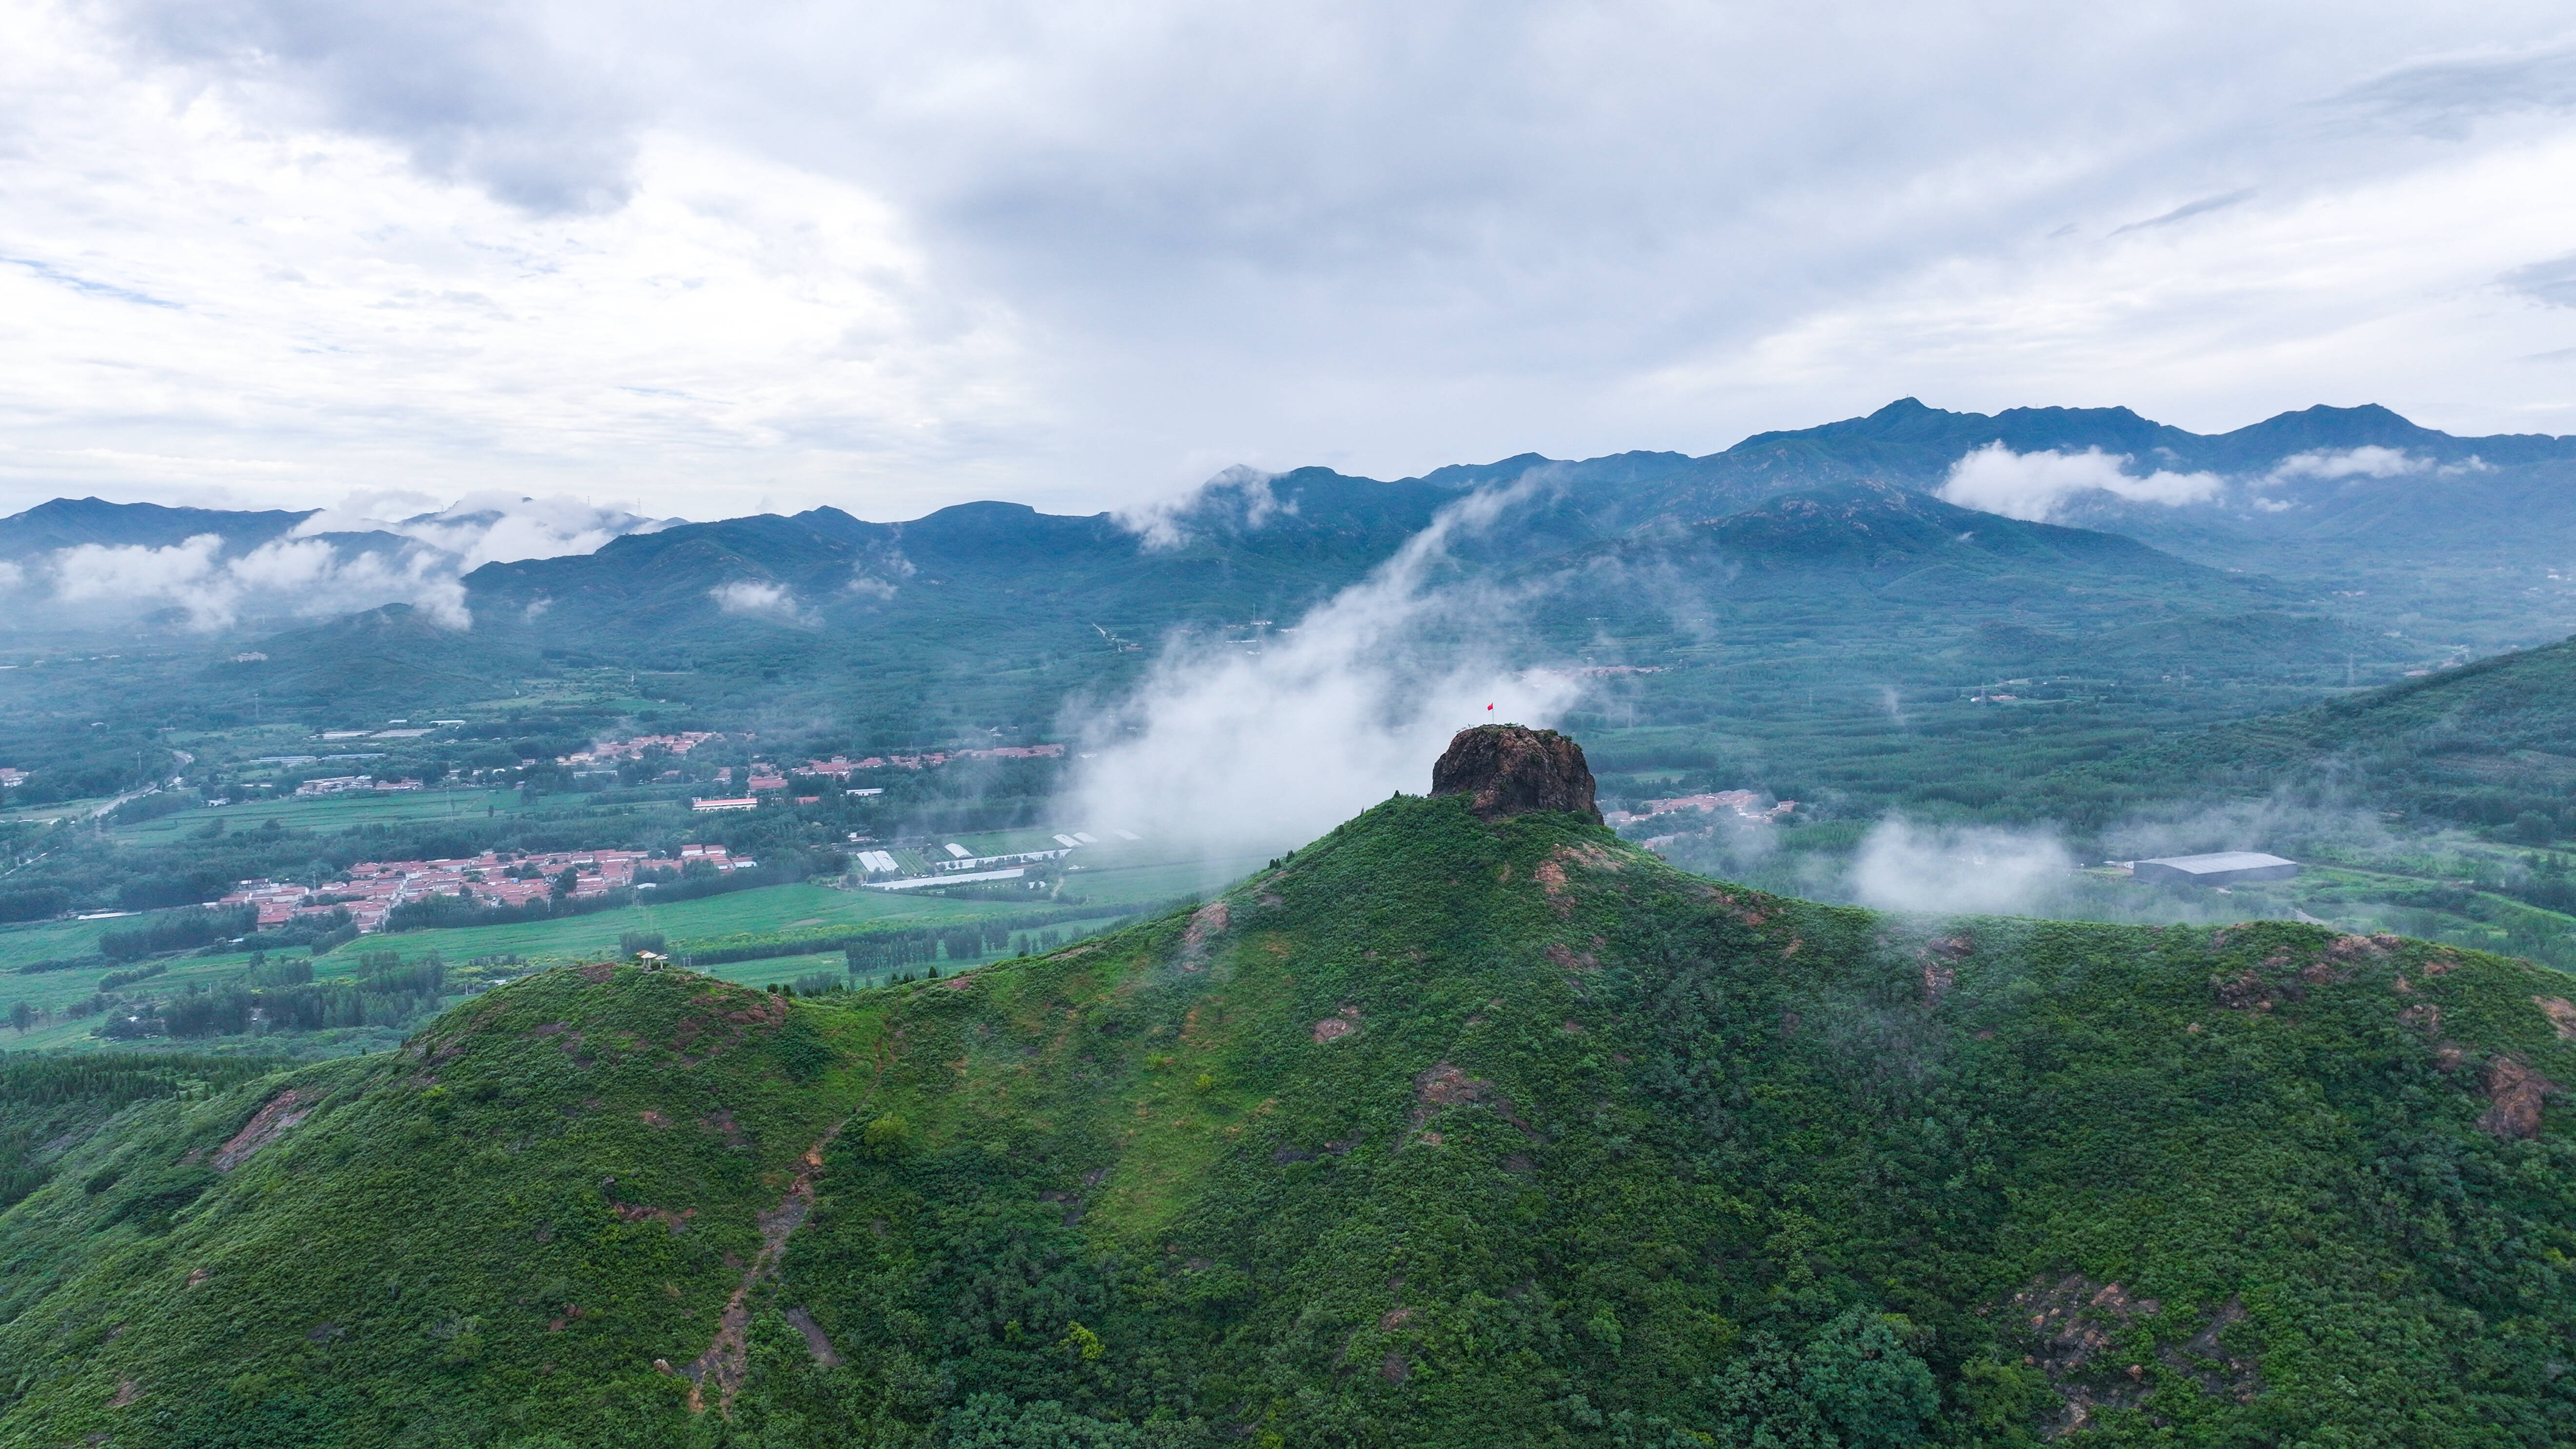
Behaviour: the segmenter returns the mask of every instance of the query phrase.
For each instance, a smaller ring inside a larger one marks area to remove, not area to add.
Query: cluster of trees
[[[97,983],[97,990],[103,993],[118,990],[126,986],[167,973],[167,963],[155,962],[128,970],[112,972],[103,975]]]
[[[233,909],[192,909],[161,915],[140,926],[106,931],[99,937],[97,952],[110,960],[131,961],[158,954],[196,948],[244,936],[257,928],[257,910],[247,906]]]
[[[8,792],[9,803],[23,806],[112,796],[147,787],[168,776],[176,761],[153,731],[94,723],[89,701],[82,700],[83,713],[58,720],[17,722],[0,734],[0,756],[32,770],[27,780]]]
[[[41,886],[0,891],[0,923],[45,919],[62,913],[70,907],[73,895],[68,888],[61,886]]]
[[[300,945],[315,955],[326,955],[339,946],[356,939],[359,933],[353,919],[345,908],[336,908],[331,911],[299,916],[259,934],[262,952]]]
[[[828,950],[837,944],[845,953],[847,973],[852,976],[870,976],[938,962],[967,963],[1012,950],[1022,954],[1051,949],[1072,936],[1061,924],[1075,913],[1059,910],[1024,914],[941,928],[920,927],[873,930],[836,943],[807,945],[804,950]],[[691,962],[708,959],[703,953],[691,953]]]
[[[314,982],[307,962],[300,983],[285,980],[283,964],[272,984],[260,984],[256,972],[210,989],[191,982],[181,993],[116,1012],[97,1031],[103,1037],[122,1040],[158,1036],[188,1039],[266,1031],[311,1031],[329,1028],[401,1025],[439,1007],[446,987],[446,969],[434,953],[406,965],[395,952],[366,953],[358,976]]]
[[[93,1053],[70,1055],[17,1053],[0,1056],[0,1210],[20,1200],[50,1180],[67,1138],[77,1138],[107,1122],[120,1109],[145,1100],[204,1095],[277,1069],[273,1059],[240,1055]]]

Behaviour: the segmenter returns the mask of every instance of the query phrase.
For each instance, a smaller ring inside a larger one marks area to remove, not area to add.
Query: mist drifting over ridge
[[[315,618],[402,603],[453,629],[471,626],[463,577],[484,564],[592,553],[620,535],[658,531],[677,522],[565,497],[532,498],[483,491],[434,510],[411,512],[429,500],[409,494],[356,494],[341,506],[297,513],[127,509],[94,500],[60,500],[0,522],[0,585],[33,609],[72,623],[105,623],[144,610],[175,609],[188,629],[225,629],[247,618]],[[101,535],[66,543],[65,536],[84,532]]]
[[[1581,679],[1515,665],[1517,591],[1489,580],[1445,577],[1452,543],[1485,530],[1546,487],[1536,475],[1459,498],[1375,570],[1251,649],[1176,638],[1168,642],[1140,687],[1113,706],[1077,712],[1067,720],[1084,756],[1073,787],[1073,815],[1191,840],[1212,858],[1301,845],[1391,792],[1426,790],[1429,766],[1456,730],[1495,720],[1550,726],[1584,693]]]

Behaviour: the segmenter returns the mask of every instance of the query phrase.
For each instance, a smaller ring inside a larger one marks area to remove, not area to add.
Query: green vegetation
[[[17,1054],[0,1063],[0,1208],[18,1202],[51,1178],[55,1164],[128,1105],[144,1101],[202,1099],[218,1090],[274,1073],[279,1062],[251,1057],[215,1057],[176,1053],[148,1055],[125,1053],[112,1056],[52,1057]],[[103,1191],[110,1183],[95,1175],[84,1191]],[[12,1294],[25,1291],[21,1280],[10,1285]]]
[[[1801,1445],[2022,1444],[2071,1429],[2112,1444],[2552,1445],[2576,1437],[2576,1379],[2559,1371],[2575,1321],[2576,1137],[2549,1095],[2576,1073],[2566,976],[2476,951],[2278,923],[2205,929],[1883,917],[1711,884],[1561,815],[1478,822],[1458,800],[1394,799],[1205,905],[1052,953],[904,985],[807,996],[607,963],[546,971],[456,1006],[391,1056],[337,1061],[118,1106],[0,1220],[0,1443],[162,1445]]]

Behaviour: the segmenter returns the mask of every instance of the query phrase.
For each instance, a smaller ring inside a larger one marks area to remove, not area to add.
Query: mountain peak
[[[1495,724],[1460,731],[1434,766],[1432,795],[1467,795],[1472,812],[1487,821],[1543,809],[1572,812],[1598,825],[1603,822],[1595,801],[1595,783],[1579,744],[1552,730],[1534,730],[1515,724]]]

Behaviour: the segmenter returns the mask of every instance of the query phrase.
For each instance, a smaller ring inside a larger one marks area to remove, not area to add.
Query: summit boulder
[[[1505,724],[1482,726],[1460,731],[1434,766],[1432,795],[1467,795],[1472,813],[1488,821],[1533,811],[1565,811],[1598,825],[1603,822],[1595,801],[1595,783],[1580,745],[1558,732]]]

